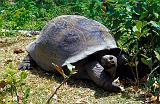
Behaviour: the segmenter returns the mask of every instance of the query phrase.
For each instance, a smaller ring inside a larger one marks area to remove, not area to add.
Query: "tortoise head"
[[[109,69],[109,68],[117,66],[117,58],[115,56],[111,55],[104,55],[103,57],[102,55],[101,61],[101,65],[104,67]]]
[[[103,56],[102,56],[101,60],[101,64],[103,67],[105,72],[106,72],[110,75],[113,80],[114,78],[116,73],[117,65],[117,58],[115,56],[111,55],[105,55]]]

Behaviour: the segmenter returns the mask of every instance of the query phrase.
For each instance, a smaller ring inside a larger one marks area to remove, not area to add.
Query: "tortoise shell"
[[[74,63],[85,58],[90,55],[94,53],[99,51],[108,49],[117,48],[117,47],[116,43],[114,39],[107,28],[103,25],[96,21],[91,19],[89,19],[83,16],[73,15],[64,15],[55,18],[48,23],[42,30],[40,33],[39,37],[34,41],[25,47],[30,55],[33,59],[42,69],[47,70],[51,70],[55,67],[51,64],[53,63],[56,64],[60,66],[64,66],[68,64],[69,63]]]

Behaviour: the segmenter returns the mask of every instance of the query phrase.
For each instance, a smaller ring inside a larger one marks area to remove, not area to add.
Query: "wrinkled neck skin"
[[[117,65],[114,66],[109,68],[104,67],[106,74],[108,74],[112,79],[113,81],[116,75],[116,73]]]

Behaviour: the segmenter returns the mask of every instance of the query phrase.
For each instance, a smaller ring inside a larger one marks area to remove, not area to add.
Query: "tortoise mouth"
[[[117,65],[113,62],[108,62],[107,64],[103,66],[105,69],[109,69],[116,66]]]

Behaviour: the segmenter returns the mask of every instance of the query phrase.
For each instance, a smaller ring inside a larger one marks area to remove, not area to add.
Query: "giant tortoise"
[[[57,71],[52,63],[53,63],[60,66],[64,69],[66,69],[66,64],[70,64],[74,65],[76,70],[78,70],[78,72],[74,75],[78,78],[87,79],[91,80],[100,87],[101,87],[106,90],[112,92],[117,92],[121,91],[121,87],[120,87],[113,82],[113,80],[115,77],[116,70],[117,68],[117,64],[121,64],[123,59],[121,54],[120,53],[120,49],[117,47],[116,42],[113,37],[105,26],[95,20],[89,19],[83,16],[73,15],[64,15],[55,18],[48,23],[42,30],[40,33],[39,37],[28,45],[26,47],[28,54],[19,66],[19,69],[30,69],[34,66],[35,68],[35,64],[42,69],[48,71],[53,72],[57,72]]]

